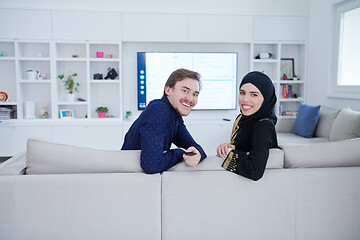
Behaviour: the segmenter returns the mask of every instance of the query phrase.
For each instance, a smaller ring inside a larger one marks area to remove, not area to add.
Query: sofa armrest
[[[338,167],[351,167],[360,166],[360,138],[351,139],[334,142],[314,143],[310,145],[296,146],[283,146],[284,156],[284,164],[285,168],[305,168]]]
[[[0,175],[21,175],[25,174],[26,166],[26,152],[24,151],[20,153],[7,160],[1,164],[0,165]]]

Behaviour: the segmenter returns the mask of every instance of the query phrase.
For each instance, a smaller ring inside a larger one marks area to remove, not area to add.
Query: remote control
[[[185,155],[193,156],[197,154],[193,152],[185,152]]]

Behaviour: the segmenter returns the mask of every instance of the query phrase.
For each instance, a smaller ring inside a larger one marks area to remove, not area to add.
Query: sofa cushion
[[[26,155],[25,151],[21,152],[22,153],[17,154],[6,161],[0,164],[0,175],[22,175],[25,173],[26,163]]]
[[[299,146],[284,146],[283,149],[285,156],[284,164],[285,168],[295,168],[318,167],[345,167],[360,166],[360,138],[353,138],[355,139],[344,140],[336,142],[318,143],[313,144],[309,145]]]
[[[301,136],[308,138],[312,138],[314,133],[315,128],[317,124],[319,117],[320,109],[320,105],[311,105],[300,103],[297,116],[295,122],[293,130],[292,128],[292,133]]]
[[[277,133],[277,136],[278,144],[281,148],[285,146],[300,146],[307,145],[315,143],[325,142],[329,142],[329,138],[322,137],[306,138],[290,133]]]
[[[225,169],[221,167],[222,163],[223,163],[224,159],[216,156],[217,155],[213,155],[209,156],[197,165],[193,167],[186,165],[184,161],[181,162],[177,164],[168,170],[169,171],[225,171]],[[276,169],[283,168],[284,162],[284,154],[282,150],[280,149],[271,149],[270,148],[269,155],[266,167],[268,169]]]
[[[77,173],[104,173],[127,172],[142,172],[140,165],[140,150],[100,150],[53,143],[49,142],[32,139],[29,139],[27,143],[26,164],[27,167],[26,174],[44,174]]]
[[[360,137],[360,112],[352,110],[351,108],[347,107],[340,112],[336,118],[331,129],[330,136],[330,141],[336,141],[354,138]]]
[[[331,129],[335,120],[338,115],[340,111],[340,110],[322,106],[320,110],[320,113],[317,125],[315,130],[314,137],[322,137],[329,138]]]

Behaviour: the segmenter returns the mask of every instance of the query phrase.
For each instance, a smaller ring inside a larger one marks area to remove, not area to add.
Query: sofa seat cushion
[[[289,168],[326,167],[349,167],[360,166],[360,138],[355,138],[353,139],[345,140],[334,142],[330,142],[316,143],[304,146],[284,146],[283,149],[285,156],[285,168]]]
[[[27,167],[26,174],[57,174],[80,173],[105,173],[128,172],[142,172],[140,165],[140,150],[100,150],[53,143],[49,142],[32,139],[29,139],[27,143],[26,164]]]
[[[222,163],[223,163],[224,159],[219,157],[215,155],[210,155],[212,156],[209,156],[197,165],[193,167],[186,165],[184,161],[181,162],[177,164],[168,170],[169,171],[225,171],[225,169],[221,167]],[[278,169],[283,168],[284,162],[284,154],[282,150],[280,149],[270,149],[269,154],[269,156],[266,168],[269,169]]]
[[[306,145],[314,143],[325,142],[329,142],[329,138],[322,137],[312,138],[305,138],[301,136],[296,135],[291,133],[277,133],[277,135],[278,145],[282,148],[285,146],[297,146]]]

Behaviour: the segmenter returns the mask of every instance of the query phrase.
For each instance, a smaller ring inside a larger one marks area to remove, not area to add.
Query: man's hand
[[[180,148],[186,152],[192,152],[197,154],[192,156],[191,155],[187,155],[183,154],[183,159],[184,157],[185,163],[189,166],[195,166],[200,162],[201,156],[200,152],[194,147],[190,147],[187,149]]]
[[[226,158],[226,156],[227,156],[229,152],[229,147],[231,150],[235,150],[235,146],[228,143],[224,143],[220,145],[219,146],[217,149],[217,156],[219,157]]]

